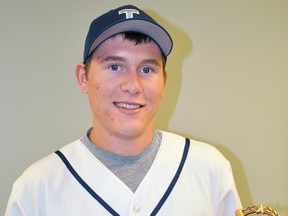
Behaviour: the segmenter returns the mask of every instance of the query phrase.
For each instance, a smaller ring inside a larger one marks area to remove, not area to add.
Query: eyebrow
[[[112,56],[107,56],[100,62],[113,61],[118,61],[123,62],[127,61],[126,58],[124,58],[120,56],[114,56],[110,55]],[[156,66],[160,66],[162,64],[158,63],[160,62],[156,60],[151,58],[152,59],[145,59],[140,62],[143,64],[152,64]]]
[[[156,66],[160,66],[160,65],[159,61],[158,61],[154,59],[145,59],[141,62],[144,63],[146,63],[155,65]]]
[[[108,61],[125,61],[125,58],[118,56],[107,56],[102,60],[103,62]]]

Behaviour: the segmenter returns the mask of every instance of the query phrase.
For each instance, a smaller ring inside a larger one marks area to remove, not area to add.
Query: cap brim
[[[93,51],[101,44],[107,39],[117,34],[125,32],[138,32],[144,34],[148,36],[159,46],[165,57],[171,52],[173,44],[172,45],[172,40],[169,34],[162,27],[148,21],[144,20],[138,20],[132,19],[130,20],[126,20],[123,22],[118,23],[107,29],[94,41],[89,51],[88,57],[89,56],[90,56]]]

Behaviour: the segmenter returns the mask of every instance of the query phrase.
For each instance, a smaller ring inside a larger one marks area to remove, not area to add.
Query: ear
[[[84,64],[81,62],[77,64],[76,69],[76,76],[78,84],[79,87],[81,92],[83,93],[87,93],[88,91],[88,82],[85,68],[85,64]]]

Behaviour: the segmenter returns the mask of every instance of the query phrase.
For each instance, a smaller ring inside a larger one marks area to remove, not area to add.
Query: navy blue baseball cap
[[[86,39],[83,60],[84,65],[90,56],[104,41],[113,36],[120,33],[129,32],[136,32],[141,33],[150,37],[159,47],[162,52],[165,59],[166,59],[172,49],[173,43],[172,39],[168,32],[150,16],[140,9],[132,5],[125,5],[127,6],[122,6],[113,10],[111,10],[92,21]]]

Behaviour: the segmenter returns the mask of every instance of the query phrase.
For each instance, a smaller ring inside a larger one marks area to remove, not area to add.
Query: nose
[[[135,72],[128,73],[123,77],[123,81],[121,87],[122,91],[125,92],[126,92],[132,95],[136,95],[141,94],[143,90],[142,86],[141,79],[140,75],[135,71]]]

